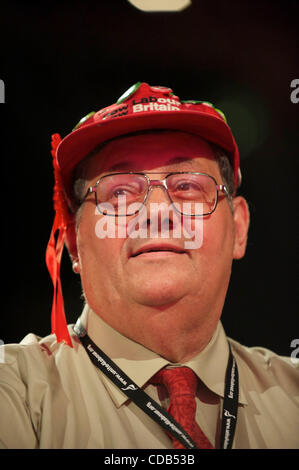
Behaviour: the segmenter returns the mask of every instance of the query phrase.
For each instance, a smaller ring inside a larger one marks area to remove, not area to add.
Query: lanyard
[[[197,446],[188,434],[176,420],[134,382],[93,342],[82,325],[79,318],[73,328],[85,349],[92,363],[102,372],[131,400],[145,413],[183,444],[188,449],[197,449]],[[238,393],[239,389],[238,372],[237,364],[229,346],[229,357],[226,372],[221,432],[220,445],[220,449],[230,449],[232,446],[237,418],[238,406]]]

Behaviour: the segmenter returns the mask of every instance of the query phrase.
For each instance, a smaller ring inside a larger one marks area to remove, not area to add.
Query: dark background
[[[298,105],[291,102],[291,81],[298,77],[298,1],[209,1],[193,0],[192,6],[179,13],[142,13],[124,0],[72,1],[54,2],[1,2],[0,33],[1,44],[0,77],[5,82],[6,104],[0,104],[1,119],[2,209],[1,251],[2,291],[0,337],[5,343],[18,342],[30,331],[42,336],[49,333],[52,296],[52,284],[45,265],[44,256],[53,220],[52,198],[53,176],[50,152],[50,135],[58,131],[64,137],[84,115],[114,102],[125,90],[138,81],[169,86],[183,99],[209,100],[225,112],[240,148],[243,179],[241,192],[248,200],[251,211],[251,225],[246,258],[234,263],[232,279],[223,315],[223,323],[228,335],[249,346],[258,345],[267,347],[281,354],[290,355],[290,341],[299,337],[297,298],[297,218],[298,184],[297,171]],[[75,321],[82,308],[80,280],[73,273],[66,252],[63,258],[62,279],[68,323]]]

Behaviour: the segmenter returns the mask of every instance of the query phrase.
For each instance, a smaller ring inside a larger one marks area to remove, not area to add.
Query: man
[[[161,449],[182,448],[298,448],[299,408],[299,374],[291,360],[261,348],[247,348],[226,337],[220,319],[230,277],[232,261],[244,257],[250,216],[246,201],[236,194],[241,178],[237,145],[222,113],[207,102],[182,101],[167,88],[138,83],[126,92],[114,105],[86,116],[62,142],[57,134],[53,138],[52,151],[56,182],[54,198],[56,215],[47,251],[47,263],[54,285],[54,298],[52,316],[53,334],[42,339],[30,334],[18,345],[7,345],[5,352],[5,361],[1,366],[0,391],[1,422],[0,445],[7,448],[136,448]],[[64,242],[68,248],[75,272],[80,275],[86,305],[78,323],[67,327],[64,314],[59,269]]]

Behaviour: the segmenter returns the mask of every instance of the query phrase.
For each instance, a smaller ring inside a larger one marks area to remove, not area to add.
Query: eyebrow
[[[166,164],[175,164],[186,163],[190,165],[191,165],[194,159],[189,157],[181,156],[176,156],[167,161]]]
[[[122,162],[120,162],[109,167],[106,171],[112,171],[129,170],[132,166],[132,162],[128,161]]]
[[[165,165],[177,164],[181,164],[182,163],[187,164],[191,166],[193,159],[189,157],[181,156],[177,156],[170,159],[166,162],[165,161]],[[132,162],[128,161],[122,161],[111,166],[106,170],[109,171],[115,171],[130,170],[132,167]]]

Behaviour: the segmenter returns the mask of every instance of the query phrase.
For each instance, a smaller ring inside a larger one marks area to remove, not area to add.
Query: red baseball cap
[[[241,178],[238,149],[231,130],[223,113],[209,102],[193,100],[182,100],[174,94],[170,88],[159,86],[151,86],[146,83],[138,82],[130,88],[113,104],[96,112],[92,112],[79,121],[71,133],[61,140],[60,134],[53,134],[52,139],[52,152],[55,179],[54,200],[55,218],[46,253],[46,262],[54,287],[54,295],[52,309],[52,333],[56,334],[57,342],[63,341],[71,347],[72,343],[68,330],[65,316],[60,276],[60,267],[63,248],[66,242],[71,255],[70,247],[74,223],[74,218],[69,209],[72,197],[72,179],[74,167],[100,144],[117,137],[139,131],[159,129],[182,131],[197,135],[210,142],[215,144],[224,149],[230,159],[234,172],[235,188],[241,184]]]
[[[231,130],[223,113],[207,101],[182,100],[174,94],[170,88],[159,86],[151,86],[146,83],[138,82],[127,90],[115,103],[96,112],[91,112],[80,121],[70,134],[61,141],[57,149],[57,163],[61,173],[62,181],[68,202],[71,196],[72,173],[75,166],[100,144],[116,137],[138,131],[154,129],[165,129],[183,131],[198,135],[208,141],[216,144],[227,152],[234,170],[236,188],[240,185],[241,177],[239,163],[239,152]]]

